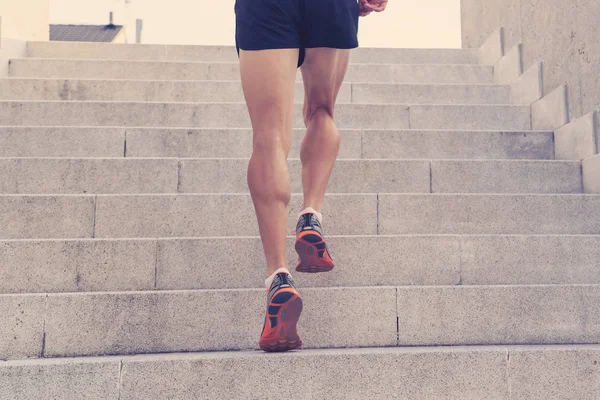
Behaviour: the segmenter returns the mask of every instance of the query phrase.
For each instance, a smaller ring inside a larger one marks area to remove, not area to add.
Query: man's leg
[[[286,256],[286,245],[288,210],[290,198],[290,183],[286,160],[290,149],[292,130],[294,89],[299,49],[282,49],[280,50],[240,51],[240,63],[242,84],[253,128],[253,150],[248,169],[248,183],[256,212],[269,276],[279,268],[287,267]]]
[[[306,59],[301,69],[305,88],[304,119],[307,131],[301,147],[302,175],[304,199],[296,230],[296,250],[300,256],[296,271],[313,273],[329,271],[335,267],[323,236],[321,209],[329,179],[340,147],[340,136],[333,118],[336,99],[347,69],[350,51],[326,48],[312,48],[306,50]]]
[[[307,130],[301,149],[301,158],[303,167],[302,175],[304,198],[303,208],[312,208],[320,212],[331,173],[339,151],[340,141],[339,133],[333,118],[336,99],[345,75],[348,65],[350,50],[344,50],[325,48],[306,49],[306,59],[301,68],[305,90],[304,119]]]
[[[293,350],[301,347],[302,343],[297,331],[297,325],[303,306],[302,299],[287,269],[286,248],[288,206],[290,199],[290,181],[286,162],[290,147],[292,131],[294,90],[298,57],[298,49],[241,51],[240,60],[242,84],[252,124],[254,136],[253,151],[248,170],[248,182],[255,208],[261,237],[266,258],[269,277],[265,282],[267,289],[267,305],[265,322],[259,343],[260,348],[268,352]]]

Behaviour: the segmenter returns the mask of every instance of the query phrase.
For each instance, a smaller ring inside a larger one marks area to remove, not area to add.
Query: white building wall
[[[0,0],[0,16],[2,16],[2,33],[4,37],[15,38],[34,41],[45,41],[49,40],[49,0]]]

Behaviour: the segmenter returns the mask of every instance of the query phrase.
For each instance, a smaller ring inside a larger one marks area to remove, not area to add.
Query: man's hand
[[[366,0],[359,0],[359,16],[363,17],[368,15],[372,12],[366,8],[364,4],[365,4]]]
[[[366,16],[373,12],[381,12],[385,10],[388,2],[388,0],[359,0],[359,16]]]

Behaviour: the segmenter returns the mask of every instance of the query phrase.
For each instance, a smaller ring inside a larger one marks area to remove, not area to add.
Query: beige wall
[[[49,41],[49,0],[0,0],[0,16],[2,16],[3,25],[2,30],[5,37],[19,38],[24,40]]]
[[[569,108],[572,119],[597,109],[600,104],[600,28],[600,0],[462,0],[462,30],[463,46],[472,47],[480,45],[487,36],[499,26],[504,26],[506,34],[506,48],[508,49],[520,41],[523,41],[523,62],[526,69],[538,61],[544,61],[544,89],[546,93],[567,82],[569,95]]]
[[[125,12],[125,0],[50,0],[50,23],[77,23],[100,24],[107,23],[109,11],[115,11],[115,23],[125,25],[127,28],[128,42],[135,43],[135,18],[144,19],[143,43],[230,45],[234,44],[234,27],[235,21],[233,11],[235,0],[174,0],[165,1],[143,0],[131,0],[131,13]],[[362,46],[377,47],[461,47],[460,16],[460,0],[424,0],[412,1],[390,0],[388,11],[378,15],[372,15],[365,19],[361,19],[360,40]]]

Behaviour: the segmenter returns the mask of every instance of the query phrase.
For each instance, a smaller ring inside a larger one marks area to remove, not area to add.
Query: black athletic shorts
[[[240,49],[249,50],[283,49],[294,48],[300,49],[298,67],[304,62],[306,48],[324,47],[342,49],[350,49],[358,47],[357,34],[358,30],[359,8],[357,0],[236,0],[235,4],[236,24],[236,45],[238,53]]]

